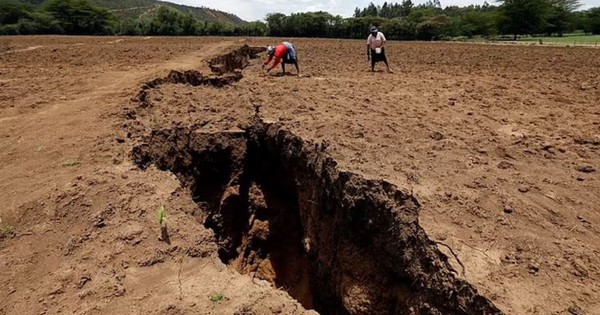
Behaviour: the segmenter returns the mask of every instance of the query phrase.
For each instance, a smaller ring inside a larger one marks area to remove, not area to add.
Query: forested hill
[[[107,8],[115,15],[122,18],[130,18],[135,19],[139,18],[148,19],[152,18],[161,6],[166,6],[186,14],[190,14],[198,20],[204,22],[220,22],[238,25],[246,23],[244,20],[233,14],[203,7],[192,7],[168,2],[153,0],[91,0],[94,4]],[[46,0],[21,0],[24,2],[37,6],[43,4]]]

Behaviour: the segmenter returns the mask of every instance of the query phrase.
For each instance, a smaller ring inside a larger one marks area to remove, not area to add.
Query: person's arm
[[[273,58],[271,55],[269,55],[264,63],[263,62],[262,69],[264,70],[265,67],[270,63]]]
[[[382,46],[383,48],[387,40],[386,39],[383,33],[379,33],[381,34],[382,44]]]
[[[300,73],[299,65],[297,61],[297,59],[294,64],[297,71],[297,74],[299,77]]]
[[[372,35],[369,35],[367,42],[367,55],[369,61],[370,59],[370,45],[372,37]]]
[[[275,60],[273,64],[267,71],[268,72],[269,72],[274,69],[274,68],[278,66],[282,59],[279,57],[275,57]]]

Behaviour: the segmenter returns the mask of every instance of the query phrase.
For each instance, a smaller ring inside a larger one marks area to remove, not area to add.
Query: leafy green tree
[[[386,18],[391,18],[393,17],[392,14],[391,6],[386,2],[384,2],[379,11],[379,12],[378,16]]]
[[[0,0],[0,24],[16,24],[20,19],[28,17],[31,12],[34,11],[32,7],[20,1],[12,0]]]
[[[273,13],[267,15],[266,20],[268,25],[269,31],[269,35],[272,36],[285,36],[284,31],[284,27],[285,23],[286,15],[281,13]]]
[[[231,35],[233,32],[233,28],[225,27],[223,23],[216,22],[212,23],[201,23],[189,13],[184,13],[166,6],[161,6],[156,14],[150,23],[148,27],[147,33],[152,35],[173,36],[184,36],[207,35]],[[136,31],[135,27],[132,31]]]
[[[76,34],[99,35],[112,33],[110,26],[113,16],[107,9],[96,6],[87,0],[48,0],[43,7],[43,11],[53,16],[59,23],[61,28],[68,34]]]
[[[230,36],[234,35],[235,31],[235,30],[234,26],[228,23],[220,22],[215,22],[211,23],[208,23],[206,29],[206,35],[213,36]]]
[[[234,34],[238,36],[266,36],[268,33],[268,26],[264,22],[258,21],[254,21],[256,22],[252,22],[239,26],[235,26]]]
[[[588,11],[588,19],[587,28],[590,34],[591,33],[596,34],[600,34],[600,7],[596,7],[589,10]]]
[[[496,34],[496,27],[495,29],[496,21],[495,14],[493,13],[481,11],[472,11],[465,13],[459,21],[459,31],[460,35],[469,37],[478,36],[490,36]]]
[[[572,28],[575,30],[581,30],[585,32],[586,34],[590,32],[588,27],[589,23],[588,11],[577,11],[572,13]]]
[[[166,6],[161,6],[158,10],[157,14],[152,20],[150,24],[149,31],[152,35],[174,36],[183,34],[183,20],[185,16],[180,12],[170,8]]]
[[[363,13],[362,17],[375,17],[379,16],[379,14],[377,6],[372,2],[368,5],[368,6]]]
[[[441,9],[441,4],[440,0],[429,0],[423,5],[426,7],[437,8]]]
[[[424,40],[428,40],[443,39],[450,35],[451,25],[451,21],[449,17],[445,15],[439,15],[429,18],[417,25],[417,35],[418,39]]]
[[[142,21],[133,19],[123,19],[117,24],[116,29],[116,33],[120,35],[132,36],[136,36],[145,34],[148,28]]]
[[[349,19],[347,25],[347,31],[348,33],[347,38],[367,38],[369,34],[369,30],[371,26],[375,26],[382,27],[382,31],[384,31],[383,25],[386,23],[387,19],[382,18],[378,17],[374,17],[368,16],[370,17],[366,17]]]
[[[28,17],[22,19],[18,21],[19,34],[23,35],[46,34],[63,34],[64,32],[61,26],[59,21],[52,16],[44,12],[32,12]]]
[[[199,30],[199,24],[198,20],[188,13],[181,16],[180,17],[180,22],[181,28],[182,30],[180,34],[183,35],[190,36],[199,35],[198,28]]]
[[[518,35],[539,33],[543,30],[550,6],[547,0],[498,0],[502,3],[501,8],[502,16],[500,22],[503,31],[507,34],[513,34],[516,41]]]
[[[403,0],[401,5],[399,7],[399,15],[396,16],[400,17],[404,17],[409,16],[414,6],[413,2],[410,0]]]
[[[18,24],[8,24],[4,25],[0,25],[0,35],[19,35],[19,28]]]
[[[387,39],[398,40],[410,40],[415,39],[415,28],[410,25],[405,19],[399,18],[395,18],[387,21],[382,27],[385,31]]]
[[[549,0],[549,5],[550,5],[546,22],[545,32],[550,36],[553,34],[557,34],[561,36],[568,31],[573,31],[575,22],[573,13],[580,5],[579,0]]]

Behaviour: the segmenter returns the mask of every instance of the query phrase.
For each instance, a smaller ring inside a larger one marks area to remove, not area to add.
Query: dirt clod
[[[567,310],[571,315],[584,315],[586,314],[581,307],[580,307],[576,305],[572,305],[574,306],[570,306]]]
[[[577,166],[575,169],[580,172],[585,173],[591,173],[596,172],[596,170],[593,166],[587,165],[580,165],[582,166]]]
[[[512,163],[505,161],[501,161],[498,165],[497,167],[500,169],[504,169],[502,170],[514,168],[514,165]]]
[[[528,267],[528,272],[531,274],[537,274],[539,272],[540,268],[538,264],[534,263],[529,263],[527,269]]]
[[[444,139],[445,137],[442,133],[438,132],[434,132],[429,136],[433,139],[439,141]]]
[[[78,284],[78,288],[81,289],[90,281],[92,280],[90,275],[85,275],[81,277]]]
[[[518,188],[518,191],[522,193],[526,193],[530,191],[530,188],[526,186],[522,186]]]

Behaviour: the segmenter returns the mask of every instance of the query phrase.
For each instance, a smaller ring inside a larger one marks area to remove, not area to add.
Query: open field
[[[76,313],[81,314],[308,314],[302,306],[328,313],[388,313],[475,314],[498,309],[507,314],[599,314],[600,310],[600,53],[599,49],[433,43],[392,43],[386,48],[395,74],[369,72],[363,41],[296,39],[303,76],[266,76],[260,72],[260,59],[216,58],[244,45],[259,46],[275,43],[275,39],[212,38],[0,37],[0,174],[0,314]],[[206,78],[195,72],[168,75],[170,70],[196,70],[208,76],[210,59],[227,70],[244,68],[241,73]],[[167,208],[167,228],[160,228],[156,215],[161,204]],[[253,121],[257,108],[265,123]]]
[[[523,37],[519,40],[523,41],[539,43],[540,39],[545,44],[549,44],[572,45],[586,45],[597,46],[600,42],[600,35],[568,34],[564,35],[566,36],[560,37],[555,36],[551,37]]]

